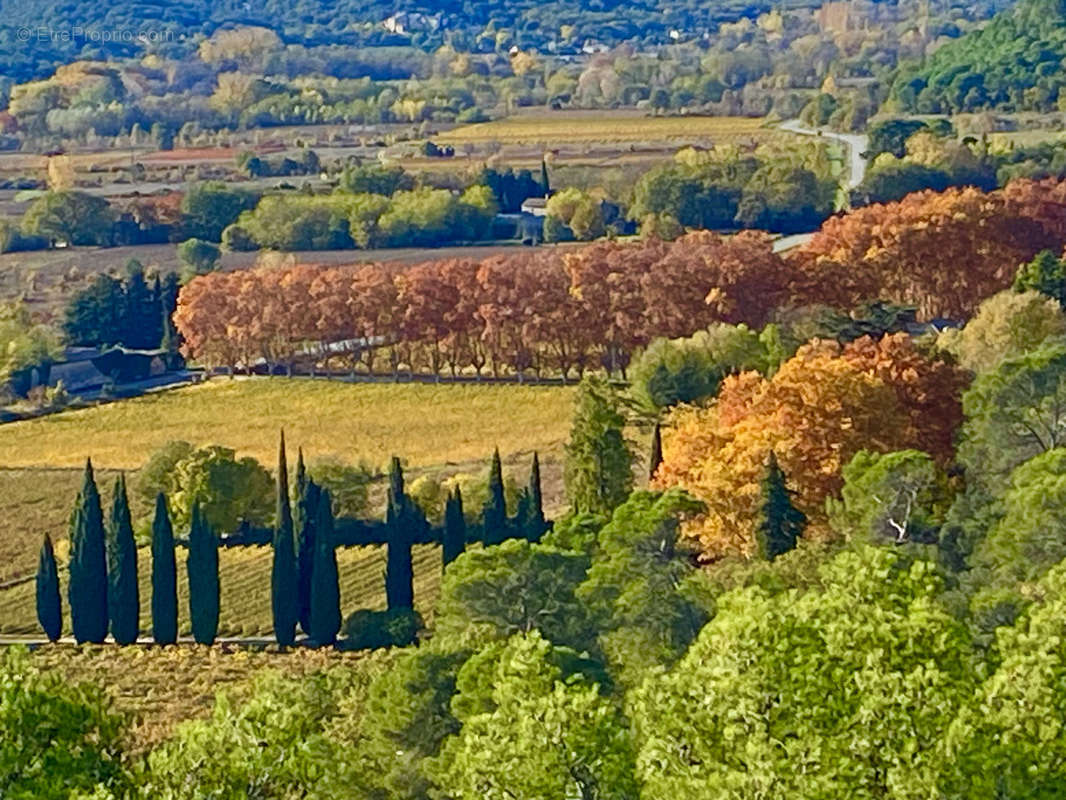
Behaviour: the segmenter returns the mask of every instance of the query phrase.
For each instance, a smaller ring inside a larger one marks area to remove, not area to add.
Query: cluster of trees
[[[789,148],[765,146],[751,152],[721,146],[709,151],[686,149],[677,153],[673,161],[650,170],[641,176],[634,189],[629,214],[632,219],[654,224],[664,218],[688,228],[717,229],[750,228],[786,233],[814,230],[834,209],[837,187],[824,146],[818,144]]]
[[[491,3],[483,9],[402,9],[363,7],[318,25],[321,4],[289,23],[280,6],[270,18],[242,11],[236,21],[213,10],[179,20],[138,17],[133,27],[109,21],[117,31],[149,26],[154,34],[175,33],[174,39],[150,43],[148,60],[134,57],[145,44],[137,39],[83,53],[44,43],[30,54],[15,44],[16,26],[0,31],[0,64],[15,85],[0,85],[0,107],[7,106],[19,137],[40,141],[82,140],[131,135],[163,144],[195,138],[195,131],[306,124],[476,121],[498,110],[537,105],[558,108],[640,107],[656,113],[672,111],[790,118],[804,110],[834,124],[859,129],[880,105],[886,85],[899,61],[922,56],[937,40],[955,38],[987,18],[999,5],[990,1],[968,6],[948,2],[862,7],[820,16],[807,7],[776,9],[730,2],[710,9],[691,3],[668,7],[656,1],[625,9],[611,4],[595,11],[569,3],[501,9]],[[27,30],[38,30],[52,14],[25,21]],[[339,18],[356,20],[342,32],[333,30]],[[124,18],[129,4],[109,13],[110,18]],[[74,8],[63,24],[73,25],[80,13]],[[857,87],[845,85],[845,78],[862,78]],[[25,60],[37,63],[27,74]],[[246,26],[231,29],[223,20]]]
[[[242,213],[235,223],[223,231],[223,243],[232,250],[267,248],[281,250],[308,250],[389,247],[426,247],[461,241],[475,241],[489,238],[497,208],[492,192],[488,187],[475,185],[459,196],[447,189],[420,188],[409,191],[398,191],[391,195],[338,193],[316,196],[294,194],[265,196],[253,210]]]
[[[110,246],[174,242],[195,238],[220,243],[223,230],[234,222],[243,211],[253,208],[259,200],[258,194],[242,188],[212,181],[193,185],[184,193],[177,192],[110,203],[106,199],[81,191],[70,189],[49,191],[31,203],[18,226],[0,225],[0,252],[37,249],[59,245]]]
[[[156,491],[150,529],[151,544],[152,638],[158,644],[175,644],[178,634],[176,545],[186,546],[189,581],[189,612],[194,641],[213,644],[219,625],[219,548],[229,530],[239,533],[262,515],[262,478],[270,486],[270,476],[259,464],[233,461],[232,452],[218,447],[197,450],[177,441],[151,459],[137,489],[147,495],[154,487],[176,488],[171,497]],[[501,460],[496,451],[489,467],[484,502],[476,517],[469,521],[460,487],[449,491],[439,526],[432,525],[418,499],[407,490],[399,458],[392,459],[384,525],[375,531],[375,541],[386,546],[387,566],[384,581],[389,613],[356,612],[345,625],[347,647],[408,645],[422,625],[414,611],[414,576],[411,549],[417,542],[440,541],[444,567],[460,556],[470,541],[492,546],[513,538],[537,542],[551,526],[544,514],[539,461],[535,453],[529,479],[509,511]],[[342,623],[335,548],[346,543],[337,526],[337,509],[348,510],[345,502],[336,503],[327,486],[332,476],[326,470],[322,483],[316,482],[300,451],[291,492],[283,435],[274,490],[272,604],[275,636],[280,646],[294,645],[298,626],[314,645],[335,645]],[[124,476],[117,479],[107,521],[90,461],[71,517],[68,598],[72,632],[77,642],[103,642],[109,633],[117,644],[132,644],[140,634],[137,541]],[[51,537],[46,536],[41,550],[36,581],[38,618],[45,633],[54,642],[64,631],[59,572]],[[175,537],[174,528],[188,531],[185,537]]]
[[[760,327],[779,309],[816,303],[845,311],[874,298],[913,305],[922,317],[967,318],[985,297],[1010,285],[1017,267],[1044,248],[1060,249],[1066,240],[1066,182],[1020,180],[989,194],[972,188],[914,194],[897,203],[872,205],[829,220],[808,244],[781,258],[766,235],[747,231],[726,240],[710,232],[690,233],[670,243],[653,238],[637,243],[603,242],[563,253],[523,253],[486,259],[431,262],[398,273],[384,265],[324,268],[301,265],[285,269],[261,269],[201,276],[183,287],[174,321],[185,341],[186,355],[212,367],[290,369],[297,361],[334,362],[373,373],[384,361],[395,375],[400,369],[523,375],[527,372],[567,376],[602,366],[613,372],[625,369],[635,349],[658,337],[683,337],[718,321]]]
[[[797,294],[837,308],[851,308],[874,297],[915,305],[923,317],[967,318],[982,300],[1011,284],[1017,267],[1045,248],[1060,249],[1066,237],[1066,182],[1047,179],[1013,181],[1002,190],[986,193],[974,188],[950,189],[941,193],[926,191],[912,194],[897,202],[871,205],[828,220],[809,243],[789,254],[799,288]]]
[[[70,345],[92,347],[107,347],[118,345],[131,349],[146,350],[164,349],[176,355],[181,341],[170,320],[176,308],[179,289],[179,278],[173,271],[163,276],[156,274],[150,282],[141,264],[132,259],[127,265],[125,278],[121,280],[106,274],[97,275],[88,287],[74,294],[66,306],[62,327],[65,339]]]
[[[1062,31],[1066,15],[1058,0],[1023,0],[1015,6],[1002,11],[987,26],[937,50],[927,61],[902,68],[891,87],[891,98],[902,111],[922,113],[955,113],[997,109],[1005,111],[1044,111],[1061,110],[1066,100],[1063,75],[1059,65],[1066,52],[1066,38]]]
[[[386,359],[391,370],[423,368],[433,373],[490,370],[495,374],[554,373],[566,376],[606,364],[612,371],[624,368],[634,348],[656,335],[680,335],[715,321],[760,323],[767,312],[785,299],[786,271],[768,236],[750,231],[727,240],[709,232],[698,232],[670,244],[655,240],[634,244],[604,242],[570,252],[527,252],[490,258],[480,263],[469,260],[431,262],[396,273],[384,265],[326,268],[257,269],[199,277],[183,287],[174,319],[186,343],[186,354],[208,365],[249,368],[260,362],[272,369],[289,367],[298,360],[345,359],[351,369],[360,364],[371,373]]]

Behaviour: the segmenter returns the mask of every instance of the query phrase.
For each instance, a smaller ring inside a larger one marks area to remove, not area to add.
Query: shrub
[[[346,619],[342,630],[347,639],[344,643],[345,649],[374,649],[407,646],[416,642],[418,633],[423,628],[423,621],[419,613],[409,608],[397,608],[384,611],[358,610]]]

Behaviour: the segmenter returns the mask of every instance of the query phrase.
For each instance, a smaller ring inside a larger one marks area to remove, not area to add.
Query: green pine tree
[[[332,503],[329,491],[323,489],[320,493],[316,525],[315,554],[312,576],[310,634],[311,639],[319,645],[333,644],[340,629],[341,621],[339,582],[334,540]]]
[[[625,418],[621,412],[615,392],[603,378],[588,376],[582,381],[575,399],[575,410],[564,464],[564,479],[569,499],[574,511],[607,514],[627,499],[633,485],[632,465],[634,458],[630,445],[624,437]]]
[[[403,474],[399,459],[392,457],[386,515],[387,555],[385,582],[388,609],[413,608],[413,569],[411,548],[418,530],[419,509],[405,493]]]
[[[160,492],[156,498],[155,510],[153,519],[151,548],[152,556],[152,603],[151,607],[153,639],[157,644],[164,645],[174,644],[177,640],[178,630],[178,612],[176,558],[173,531],[165,496]]]
[[[78,643],[101,643],[106,639],[108,629],[107,572],[106,539],[100,495],[95,483],[91,459],[86,464],[83,484],[70,521],[70,539],[71,543],[69,569],[68,594],[73,634]]]
[[[652,438],[648,472],[649,480],[654,479],[656,473],[663,460],[661,429],[661,424],[657,421],[655,425]]]
[[[189,589],[189,608],[193,637],[197,643],[209,645],[214,642],[218,630],[220,598],[218,541],[208,522],[201,512],[198,502],[194,502],[192,510],[188,546],[187,565]]]
[[[108,576],[108,603],[111,632],[116,644],[125,645],[135,643],[139,632],[139,598],[137,553],[124,475],[120,475],[116,480],[109,520],[107,544]]]
[[[273,540],[273,558],[271,582],[272,608],[275,637],[279,645],[286,647],[294,644],[299,613],[298,577],[292,515],[290,502],[284,434],[282,432],[279,446],[275,529]]]
[[[524,538],[531,542],[538,542],[547,529],[548,525],[543,510],[543,503],[539,459],[538,453],[534,453],[528,485],[521,491],[518,501],[513,527],[516,535]]]
[[[497,447],[494,451],[488,475],[488,497],[483,507],[482,520],[482,539],[486,545],[493,545],[501,543],[507,539],[510,535],[506,505],[501,459]]]
[[[1044,250],[1036,255],[1033,260],[1021,266],[1016,275],[1013,286],[1014,290],[1020,292],[1035,290],[1058,301],[1062,305],[1066,306],[1066,261],[1059,258],[1051,250]]]
[[[807,520],[804,514],[793,505],[791,491],[787,488],[785,476],[779,465],[775,454],[771,452],[767,465],[765,476],[761,484],[762,518],[756,534],[759,555],[769,561],[773,561],[777,556],[794,549],[805,528]]]
[[[306,478],[297,506],[299,512],[297,516],[300,520],[297,544],[297,572],[298,616],[300,626],[305,634],[310,635],[311,586],[316,537],[317,509],[321,488],[311,478]]]
[[[50,535],[46,534],[40,553],[36,581],[36,607],[38,620],[49,641],[55,642],[62,634],[62,615],[58,571]]]
[[[442,559],[444,568],[464,552],[466,544],[466,525],[463,508],[461,491],[458,486],[447,497],[444,514],[444,526],[442,546]]]

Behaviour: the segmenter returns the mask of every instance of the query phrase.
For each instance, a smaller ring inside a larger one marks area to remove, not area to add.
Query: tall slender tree
[[[498,447],[494,452],[490,466],[488,477],[488,496],[483,507],[482,522],[482,539],[486,545],[496,545],[507,539],[510,533],[509,529],[501,462]]]
[[[463,509],[462,497],[460,489],[457,485],[454,490],[447,498],[444,513],[444,526],[442,548],[442,558],[444,568],[464,552],[466,544],[466,524]]]
[[[393,457],[390,469],[390,483],[387,500],[386,520],[387,542],[387,559],[385,580],[388,609],[413,608],[413,568],[411,550],[415,535],[417,506],[406,496],[402,468],[398,457]]]
[[[53,548],[50,536],[46,533],[39,557],[38,569],[36,577],[36,606],[38,621],[49,640],[54,642],[60,637],[62,630],[62,615],[58,571]]]
[[[280,646],[290,646],[295,642],[296,627],[299,617],[298,577],[293,527],[293,519],[290,502],[284,433],[282,432],[279,447],[275,528],[273,540],[273,559],[271,584],[273,621],[275,637]]]
[[[542,157],[541,170],[541,181],[544,198],[549,198],[552,194],[546,157]]]
[[[297,504],[299,521],[297,548],[297,579],[298,617],[301,628],[305,634],[310,635],[311,586],[316,537],[317,509],[321,488],[308,476],[304,481],[302,491]]]
[[[539,461],[538,455],[534,453],[529,482],[521,491],[518,500],[516,512],[512,525],[514,534],[531,542],[538,542],[548,527],[544,514]]]
[[[173,531],[166,499],[163,493],[158,493],[156,499],[152,528],[152,606],[151,604],[153,638],[156,643],[162,645],[174,644],[177,640],[178,620],[176,558]]]
[[[70,608],[73,634],[77,642],[103,643],[107,635],[108,622],[106,537],[100,496],[95,481],[91,460],[87,460],[81,489],[70,522],[71,553],[69,567],[68,600]]]
[[[652,437],[648,471],[649,480],[654,479],[656,473],[663,460],[661,429],[661,424],[657,421],[655,425]]]
[[[336,557],[331,493],[323,489],[319,495],[319,503],[316,524],[315,553],[311,592],[310,638],[319,645],[334,644],[341,625],[339,582]]]
[[[211,645],[217,636],[220,601],[218,539],[200,510],[199,503],[195,502],[192,509],[189,537],[187,563],[189,590],[189,604],[191,624],[194,639],[197,643]]]
[[[120,474],[115,483],[109,520],[107,542],[108,578],[108,603],[111,633],[116,643],[124,645],[135,643],[139,632],[139,598],[137,553],[124,474]]]
[[[765,475],[760,488],[762,501],[762,517],[756,532],[756,538],[759,555],[767,560],[772,561],[779,555],[794,549],[805,528],[807,521],[806,516],[792,503],[792,493],[787,487],[785,474],[780,468],[775,454],[771,451],[767,464]]]

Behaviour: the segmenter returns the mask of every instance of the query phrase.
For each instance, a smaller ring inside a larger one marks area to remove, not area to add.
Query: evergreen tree
[[[155,510],[152,527],[152,622],[153,638],[156,643],[162,645],[174,644],[177,640],[178,629],[177,584],[175,547],[173,531],[165,496],[160,492],[156,498]]]
[[[273,623],[276,640],[280,646],[291,646],[295,640],[295,630],[299,615],[298,578],[292,516],[289,493],[284,434],[282,433],[279,447],[275,528],[273,540],[273,559],[271,584]]]
[[[107,564],[104,523],[100,496],[95,482],[91,460],[86,463],[83,484],[70,521],[70,538],[71,544],[68,589],[68,600],[70,608],[73,634],[77,642],[103,643],[108,631]]]
[[[543,197],[548,198],[552,195],[546,158],[542,158],[541,171],[541,180],[543,195]]]
[[[218,541],[208,522],[201,513],[199,503],[195,501],[192,510],[188,546],[187,565],[189,589],[189,604],[192,632],[196,643],[211,645],[217,636],[220,600]]]
[[[762,519],[756,533],[759,556],[771,562],[779,555],[794,549],[807,523],[805,515],[793,505],[791,491],[787,488],[785,476],[779,465],[775,454],[771,452],[767,465],[766,473],[761,485]]]
[[[164,314],[162,281],[158,271],[154,276],[151,286],[152,332],[154,341],[158,347],[165,349],[163,343],[166,333],[168,315]]]
[[[303,489],[297,504],[299,523],[297,547],[297,573],[298,617],[300,626],[304,633],[310,635],[311,586],[316,537],[317,509],[321,487],[308,477],[303,481]],[[299,486],[299,473],[296,480]]]
[[[657,421],[654,428],[649,459],[649,480],[654,479],[657,470],[663,460],[661,430],[661,424]]]
[[[1021,266],[1016,275],[1013,286],[1014,290],[1020,292],[1032,290],[1037,291],[1056,300],[1062,305],[1066,306],[1066,262],[1059,258],[1051,250],[1044,250],[1036,255],[1033,260]]]
[[[158,334],[159,320],[155,298],[146,280],[143,267],[136,259],[132,259],[126,264],[127,275],[124,285],[125,304],[123,318],[122,344],[133,349],[153,349],[159,346],[160,338]]]
[[[139,596],[137,558],[137,550],[130,513],[125,478],[121,474],[116,480],[109,521],[107,544],[108,578],[108,604],[111,632],[116,644],[125,645],[135,643],[139,632]]]
[[[417,506],[405,494],[403,474],[399,459],[393,456],[390,469],[390,483],[387,500],[386,520],[387,542],[387,560],[385,580],[388,609],[413,608],[413,570],[411,548],[418,529],[419,514]]]
[[[582,381],[575,402],[575,410],[569,441],[566,446],[564,478],[568,496],[574,511],[606,514],[625,501],[633,486],[633,453],[624,436],[625,418],[618,409],[618,402],[614,392],[607,382],[600,378],[589,376]]]
[[[295,472],[293,491],[294,500],[295,500],[293,511],[294,531],[299,535],[303,520],[302,513],[302,501],[305,494],[308,481],[309,480],[301,446],[298,450],[298,459]]]
[[[491,463],[488,478],[488,497],[483,507],[482,522],[482,537],[485,545],[494,545],[505,541],[509,535],[505,493],[503,480],[501,459],[497,448],[494,452]]]
[[[311,597],[310,638],[319,645],[334,644],[341,625],[339,582],[335,546],[331,497],[327,490],[322,490],[319,494],[318,512],[316,516],[316,532]]]
[[[62,614],[59,585],[58,570],[50,536],[46,533],[40,553],[36,582],[36,602],[37,616],[43,630],[50,641],[55,642],[62,634]]]
[[[520,495],[514,523],[515,533],[531,542],[538,542],[547,529],[548,525],[543,510],[543,503],[539,459],[538,453],[534,453],[528,485],[522,491]]]
[[[466,525],[463,509],[461,492],[458,485],[447,498],[444,513],[444,526],[442,548],[442,559],[444,568],[464,552],[466,544]]]

